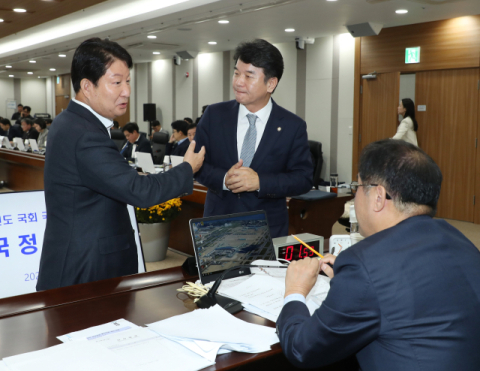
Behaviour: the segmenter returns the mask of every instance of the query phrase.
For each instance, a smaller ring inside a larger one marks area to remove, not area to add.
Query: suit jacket
[[[25,140],[26,139],[33,139],[37,140],[39,135],[39,132],[34,129],[33,126],[32,127],[29,131],[25,132],[23,132],[23,136],[21,137]]]
[[[16,125],[12,125],[8,131],[7,134],[9,141],[13,141],[13,138],[17,137],[22,138],[22,133],[20,128],[20,131]]]
[[[47,221],[41,258],[37,290],[43,290],[137,273],[138,268],[137,251],[134,235],[126,205],[129,204],[145,208],[193,191],[193,175],[191,166],[186,162],[163,174],[140,176],[124,159],[102,123],[88,110],[72,101],[66,110],[57,117],[48,134],[48,150],[46,154],[44,174]]]
[[[416,146],[418,146],[417,136],[415,131],[414,128],[414,124],[411,118],[407,117],[402,120],[397,129],[397,133],[395,135],[392,139],[400,139],[415,145]]]
[[[139,135],[139,137],[135,143],[137,146],[134,152],[138,152],[149,153],[153,156],[152,154],[152,150],[150,142],[145,136],[141,135]],[[128,159],[132,158],[132,151],[133,145],[131,145],[123,152],[123,156]]]
[[[165,154],[167,155],[184,156],[187,151],[190,144],[190,142],[187,137],[186,140],[185,140],[180,144],[167,143],[166,148]]]
[[[410,218],[389,229],[380,232],[356,244],[339,255],[334,265],[334,275],[329,293],[319,309],[311,317],[304,304],[298,301],[290,302],[284,306],[277,322],[277,327],[283,351],[293,364],[305,367],[316,367],[334,362],[355,353],[362,370],[377,371],[456,370],[469,371],[480,370],[480,261],[480,251],[458,231],[443,220],[436,220],[424,215]]]
[[[229,101],[208,106],[198,125],[195,138],[197,151],[204,145],[206,149],[205,163],[194,178],[208,188],[205,205],[204,216],[210,216],[258,210],[266,211],[272,237],[284,236],[288,235],[288,214],[285,197],[303,194],[311,189],[313,182],[313,167],[309,148],[305,121],[273,102],[272,110],[261,140],[254,156],[250,167],[259,174],[260,186],[259,191],[236,194],[223,190],[225,173],[239,161],[237,147],[237,127],[239,104],[235,101]]]

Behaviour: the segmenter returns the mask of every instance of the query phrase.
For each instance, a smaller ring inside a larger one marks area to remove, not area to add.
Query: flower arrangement
[[[180,198],[175,198],[158,205],[147,208],[142,208],[136,207],[136,215],[138,223],[146,223],[150,224],[157,223],[168,223],[172,221],[178,215],[181,210],[181,206],[182,202]]]

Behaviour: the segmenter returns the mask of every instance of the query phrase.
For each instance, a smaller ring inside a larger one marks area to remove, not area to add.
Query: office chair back
[[[315,141],[309,140],[309,146],[312,158],[313,168],[313,185],[317,190],[319,185],[322,180],[321,177],[321,173],[323,165],[323,160],[322,143]]]
[[[168,142],[169,138],[167,133],[162,132],[157,132],[153,134],[152,142],[152,146],[153,160],[154,164],[163,164],[163,162],[165,154],[166,146]]]
[[[109,132],[111,133],[111,137],[114,142],[119,150],[120,151],[125,143],[126,139],[126,138],[122,130],[120,129],[113,129]]]

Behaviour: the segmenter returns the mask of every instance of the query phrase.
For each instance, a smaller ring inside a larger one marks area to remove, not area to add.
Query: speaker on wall
[[[143,110],[144,114],[143,121],[148,121],[150,122],[156,120],[156,104],[152,103],[148,103],[143,105]]]
[[[362,23],[353,25],[347,25],[346,27],[353,37],[374,36],[378,35],[382,29],[384,25],[380,24],[368,22],[364,22],[366,23]]]

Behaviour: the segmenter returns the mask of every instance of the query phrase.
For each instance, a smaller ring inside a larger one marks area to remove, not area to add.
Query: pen
[[[291,236],[293,237],[302,244],[313,252],[321,258],[325,257],[319,253],[304,242],[300,239],[294,235]]]

